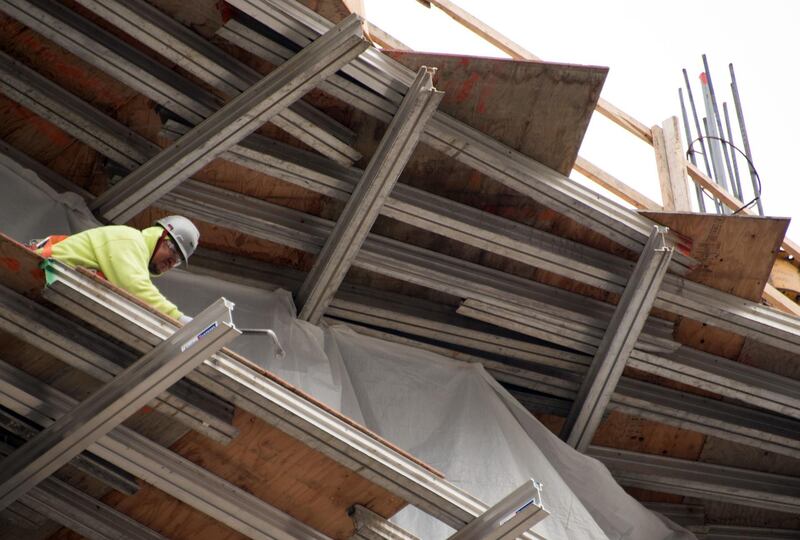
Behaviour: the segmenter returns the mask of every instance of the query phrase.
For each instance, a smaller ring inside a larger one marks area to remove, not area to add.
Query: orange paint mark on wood
[[[5,268],[12,272],[19,272],[21,268],[21,265],[19,260],[9,257],[0,257],[0,266]]]
[[[456,103],[461,103],[468,99],[472,91],[475,86],[480,80],[480,75],[477,73],[472,73],[466,81],[464,82],[454,98]]]
[[[30,270],[30,274],[34,279],[39,280],[43,280],[45,277],[44,271],[38,268],[35,268]]]

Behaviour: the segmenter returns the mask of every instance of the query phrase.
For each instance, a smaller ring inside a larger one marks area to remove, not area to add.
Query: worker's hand
[[[186,325],[187,324],[193,320],[193,318],[186,315],[181,315],[179,319],[179,321],[182,325]]]

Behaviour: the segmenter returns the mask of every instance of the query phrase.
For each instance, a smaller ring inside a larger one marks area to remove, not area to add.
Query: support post
[[[372,158],[308,276],[297,294],[297,302],[300,309],[299,318],[316,324],[320,320],[360,249],[390,192],[409,159],[428,120],[436,109],[443,96],[433,85],[434,68],[422,67]]]
[[[175,143],[145,163],[97,199],[92,208],[98,214],[109,221],[124,223],[175,186],[247,136],[366,49],[369,45],[362,37],[360,18],[350,16],[250,88],[238,96]]]
[[[670,262],[674,248],[667,244],[666,227],[655,226],[611,319],[562,431],[562,437],[572,446],[583,452],[588,447],[619,380],[628,358],[633,349],[645,323]]]
[[[132,414],[181,378],[239,334],[232,323],[231,314],[232,304],[224,299],[220,299],[205,310],[192,321],[110,381],[60,419],[28,441],[4,461],[0,477],[0,510],[7,506],[80,453]]]
[[[657,126],[652,126],[653,141],[664,209],[668,211],[692,211],[691,202],[689,196],[687,167],[683,152],[682,140],[677,117],[673,116],[663,122],[661,127]]]

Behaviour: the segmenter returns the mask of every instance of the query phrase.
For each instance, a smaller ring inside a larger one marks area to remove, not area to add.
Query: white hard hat
[[[200,234],[196,226],[188,219],[182,216],[173,215],[162,218],[155,222],[164,228],[176,244],[180,251],[184,261],[187,262],[189,258],[193,253],[198,245]]]

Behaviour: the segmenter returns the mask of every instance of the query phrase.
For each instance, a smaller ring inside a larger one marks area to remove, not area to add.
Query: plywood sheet
[[[39,266],[44,259],[4,234],[0,233],[0,284],[27,296],[35,296],[41,291],[45,284],[44,273]]]
[[[438,68],[436,87],[445,92],[440,110],[495,138],[507,145],[566,175],[570,173],[606,76],[608,68],[552,63],[411,52],[389,51],[389,55],[416,71],[422,65]]]
[[[658,212],[642,211],[641,214],[691,239],[692,246],[690,255],[699,261],[700,265],[687,276],[691,280],[740,297],[755,301],[759,300],[766,284],[789,223],[789,218],[781,218],[750,216],[724,216],[709,214]]]

